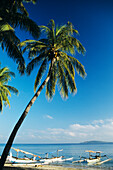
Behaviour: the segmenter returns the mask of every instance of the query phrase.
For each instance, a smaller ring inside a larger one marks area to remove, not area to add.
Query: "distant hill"
[[[79,144],[113,144],[113,142],[109,142],[101,141],[86,141]]]

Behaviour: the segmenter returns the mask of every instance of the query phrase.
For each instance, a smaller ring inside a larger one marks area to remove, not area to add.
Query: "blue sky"
[[[37,5],[25,4],[31,18],[39,25],[47,25],[50,19],[54,19],[56,24],[62,25],[70,21],[79,32],[80,36],[77,37],[86,49],[85,57],[77,53],[75,57],[85,66],[87,76],[85,80],[76,74],[75,78],[77,87],[77,93],[75,96],[69,95],[69,97],[65,102],[61,97],[57,89],[54,97],[51,102],[47,102],[45,95],[45,88],[42,92],[32,107],[30,111],[18,133],[14,142],[17,143],[65,143],[82,142],[88,140],[94,140],[113,141],[113,70],[113,4],[113,0],[91,0],[93,1],[75,0],[66,1],[68,0],[48,0],[50,1],[42,0],[38,0]],[[24,110],[27,104],[33,95],[33,86],[37,70],[34,70],[30,76],[20,76],[16,68],[16,63],[6,56],[8,55],[0,49],[0,53],[2,66],[7,66],[16,73],[16,78],[12,80],[9,84],[16,87],[19,91],[19,96],[12,95],[11,99],[10,97],[11,108],[5,106],[0,118],[0,143],[4,143],[6,142],[11,131],[18,119]],[[16,28],[16,33],[22,41],[29,38],[33,38],[27,33]]]

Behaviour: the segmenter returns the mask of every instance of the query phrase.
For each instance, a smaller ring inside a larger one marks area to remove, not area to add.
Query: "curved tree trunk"
[[[0,162],[0,170],[2,170],[4,166],[5,162],[11,147],[15,137],[21,125],[28,113],[31,107],[39,95],[40,95],[41,91],[49,80],[50,79],[50,75],[52,70],[53,65],[55,61],[55,59],[53,59],[51,63],[51,65],[48,76],[46,78],[42,84],[32,98],[25,109],[23,113],[16,124],[6,144],[1,157]]]

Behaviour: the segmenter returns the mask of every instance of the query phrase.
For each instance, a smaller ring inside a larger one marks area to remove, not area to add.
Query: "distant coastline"
[[[113,144],[113,142],[109,142],[101,141],[86,141],[78,144]]]
[[[97,144],[113,144],[113,142],[99,141],[84,141],[86,142],[74,143],[15,143],[12,145],[61,145],[59,144],[66,145],[85,145],[90,144],[88,145]],[[0,143],[0,145],[5,145],[5,143]]]

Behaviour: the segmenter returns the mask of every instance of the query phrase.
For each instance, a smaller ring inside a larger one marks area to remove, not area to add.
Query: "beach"
[[[83,169],[83,167],[77,168],[79,167],[68,167],[60,166],[56,165],[58,166],[52,165],[39,165],[35,166],[31,165],[33,166],[27,165],[23,165],[15,164],[17,165],[12,164],[14,165],[10,164],[5,164],[4,170],[33,170],[37,169],[42,170],[87,170],[85,169],[90,170],[100,170],[104,169],[102,170],[108,169],[112,169],[109,167],[110,168],[105,168],[91,167],[86,167],[88,168],[84,167]]]
[[[65,167],[58,166],[44,165],[39,165],[35,167],[35,166],[30,167],[29,165],[22,166],[18,166],[17,164],[17,166],[7,165],[4,167],[4,170],[31,170],[35,169],[46,170],[72,170],[76,169],[77,170],[82,170],[80,169]]]

